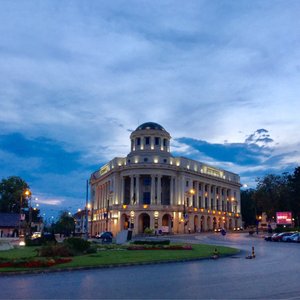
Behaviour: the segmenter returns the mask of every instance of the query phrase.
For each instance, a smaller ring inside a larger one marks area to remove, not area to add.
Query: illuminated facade
[[[242,225],[240,210],[240,179],[238,175],[227,171],[216,168],[194,160],[181,157],[174,157],[170,152],[170,135],[160,124],[150,122],[140,125],[131,135],[131,150],[127,157],[115,158],[92,174],[90,179],[91,189],[92,219],[92,234],[108,230],[115,234],[124,229],[133,228],[134,234],[143,233],[146,228],[172,233],[196,232],[213,230],[223,227],[231,230]]]

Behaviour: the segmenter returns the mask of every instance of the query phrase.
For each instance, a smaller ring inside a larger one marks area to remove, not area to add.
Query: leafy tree
[[[288,181],[288,176],[285,172],[282,176],[270,174],[258,179],[256,190],[253,197],[256,204],[256,210],[257,214],[260,214],[265,211],[269,219],[274,216],[277,211],[288,210],[290,209],[290,204],[288,194],[289,194]]]
[[[55,232],[58,233],[63,234],[66,236],[70,236],[71,233],[74,232],[75,228],[75,221],[73,217],[69,215],[70,214],[66,211],[62,211],[60,215],[58,221],[55,223],[54,228]]]
[[[21,197],[22,195],[22,207],[28,207],[28,201],[27,197],[24,196],[24,190],[29,189],[29,185],[21,178],[16,176],[12,176],[2,180],[0,183],[0,212],[15,213],[20,213]]]
[[[255,189],[249,189],[241,192],[241,213],[246,227],[250,225],[255,225],[256,219],[256,204],[254,200]]]
[[[290,205],[293,215],[295,219],[296,226],[300,226],[300,167],[297,167],[292,175],[289,176],[289,186],[290,192],[289,197],[290,201]]]

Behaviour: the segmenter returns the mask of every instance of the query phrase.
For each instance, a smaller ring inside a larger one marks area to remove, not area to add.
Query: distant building
[[[80,210],[73,215],[75,222],[75,234],[78,235],[82,235],[86,233],[86,212],[83,208],[83,210]],[[89,210],[88,215],[88,216],[89,222],[91,214]],[[88,221],[88,223],[90,227],[90,222],[89,223]],[[90,233],[90,228],[89,231]]]
[[[14,213],[0,213],[0,237],[16,237],[18,234],[18,230],[20,222],[20,214]]]
[[[178,233],[208,231],[223,227],[230,229],[241,226],[242,222],[240,212],[240,179],[238,175],[221,169],[210,166],[204,163],[182,157],[174,157],[170,152],[170,135],[160,124],[149,122],[141,125],[130,135],[131,145],[131,150],[127,157],[116,157],[91,175],[92,234],[107,230],[117,233],[123,229],[132,228],[135,233],[143,233],[146,228],[157,230],[167,233]]]

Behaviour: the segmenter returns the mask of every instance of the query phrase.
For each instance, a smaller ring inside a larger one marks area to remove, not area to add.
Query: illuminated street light
[[[23,221],[25,219],[22,213],[23,199],[23,197],[27,198],[31,196],[31,192],[29,188],[26,188],[24,191],[23,189],[20,197],[20,210],[19,215],[20,213],[19,220],[19,227],[18,234],[20,238],[21,235],[21,221]],[[29,209],[29,213],[30,215],[30,211]]]
[[[188,215],[186,211],[186,205],[189,206],[189,205],[190,204],[185,202],[189,199],[186,197],[189,197],[195,195],[195,190],[191,188],[190,190],[185,192],[185,195],[183,203],[183,211],[184,227],[184,233],[186,233],[186,228],[188,217]]]

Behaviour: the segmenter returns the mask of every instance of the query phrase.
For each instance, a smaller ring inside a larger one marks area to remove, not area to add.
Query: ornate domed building
[[[170,152],[170,135],[160,124],[148,122],[141,125],[130,134],[131,150],[127,157],[116,157],[91,175],[90,181],[91,187],[91,198],[92,212],[91,235],[104,231],[111,231],[115,234],[124,229],[131,228],[134,233],[143,233],[148,228],[161,231],[165,233],[174,233],[195,232],[215,230],[222,227],[232,230],[242,225],[240,211],[240,179],[238,175],[227,171],[210,166],[204,163],[182,157],[173,157]]]

